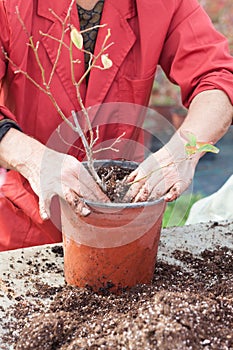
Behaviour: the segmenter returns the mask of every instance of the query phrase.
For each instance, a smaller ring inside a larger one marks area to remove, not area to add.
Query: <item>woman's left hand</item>
[[[129,175],[126,182],[131,184],[125,198],[129,202],[135,202],[151,200],[160,198],[164,195],[164,200],[168,202],[176,199],[188,188],[192,181],[197,163],[201,155],[195,155],[191,157],[188,156],[185,151],[185,147],[183,142],[180,141],[176,143],[172,143],[172,149],[170,144],[166,145],[158,151],[151,155],[144,161],[140,164],[138,168]]]

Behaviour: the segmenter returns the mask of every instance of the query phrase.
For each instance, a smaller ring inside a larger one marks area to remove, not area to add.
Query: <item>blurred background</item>
[[[233,173],[233,127],[232,125],[227,133],[217,144],[220,150],[219,154],[206,154],[200,161],[197,168],[192,186],[192,196],[184,194],[176,203],[169,205],[164,221],[164,226],[176,226],[184,223],[192,204],[197,200],[212,194],[220,188]],[[186,112],[181,103],[179,87],[176,86],[169,82],[161,69],[158,69],[151,96],[150,103],[150,107],[154,109],[164,116],[173,124],[176,129],[185,118]],[[233,0],[199,0],[200,4],[203,6],[217,30],[227,37],[231,54],[233,55]],[[172,211],[174,214],[174,206],[176,206],[175,215],[171,215]]]

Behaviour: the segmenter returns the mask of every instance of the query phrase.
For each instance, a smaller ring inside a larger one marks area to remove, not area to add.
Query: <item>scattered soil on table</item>
[[[6,344],[13,343],[16,350],[38,350],[115,349],[123,349],[196,350],[204,349],[225,350],[233,349],[233,251],[227,248],[219,248],[213,252],[207,250],[198,256],[194,256],[188,252],[176,250],[172,255],[181,262],[179,266],[158,261],[155,271],[153,282],[150,286],[141,285],[119,295],[108,294],[104,295],[95,293],[88,289],[80,289],[76,287],[66,286],[57,289],[41,283],[37,283],[35,300],[29,302],[24,295],[9,312],[8,316],[15,320],[6,325],[9,332],[5,337]],[[189,269],[181,268],[183,262]],[[49,297],[50,303],[44,301]],[[56,255],[59,250],[53,251]]]

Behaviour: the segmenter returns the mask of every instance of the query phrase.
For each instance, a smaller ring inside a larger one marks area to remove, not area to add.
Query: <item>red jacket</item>
[[[108,70],[93,69],[90,75],[87,89],[84,82],[81,87],[81,93],[86,107],[116,102],[110,121],[114,125],[101,133],[103,139],[114,138],[120,135],[123,129],[127,132],[126,138],[138,140],[141,136],[129,114],[126,121],[117,102],[126,102],[146,106],[148,103],[157,65],[160,64],[170,79],[181,87],[183,103],[187,108],[195,95],[204,90],[213,89],[220,89],[226,92],[233,104],[233,58],[228,54],[227,40],[215,31],[209,19],[196,0],[145,1],[141,0],[105,0],[101,23],[107,23],[107,27],[99,29],[95,50],[98,52],[106,34],[107,28],[111,28],[111,40],[115,43],[107,51],[114,65]],[[26,44],[28,38],[20,23],[15,10],[16,4],[29,33],[33,36],[35,42],[39,41],[39,55],[48,73],[55,61],[58,43],[50,38],[51,36],[59,38],[61,31],[61,22],[49,11],[50,7],[61,18],[65,17],[70,0],[52,1],[54,0],[0,0],[0,35],[1,45],[14,63],[33,77],[37,82],[41,83],[41,75],[36,64],[33,52]],[[0,250],[59,241],[61,237],[60,232],[49,222],[43,224],[39,218],[37,200],[26,180],[14,172],[9,170],[6,181],[1,190],[3,195],[0,199]],[[0,111],[7,117],[15,119],[24,132],[34,137],[45,144],[61,122],[61,118],[55,110],[47,96],[41,92],[21,74],[14,74],[15,67],[7,62],[1,50],[0,55],[0,78],[3,83]],[[52,92],[66,115],[70,115],[72,110],[80,110],[71,80],[68,50],[63,49],[52,83]],[[76,5],[71,11],[71,22],[78,28],[79,23]],[[79,63],[75,72],[76,79],[82,75],[84,70],[83,65]],[[81,51],[76,51],[76,58],[84,62]],[[83,153],[75,154],[79,159],[83,159]],[[53,142],[54,148],[61,150],[60,146]],[[41,37],[40,31],[49,34]]]

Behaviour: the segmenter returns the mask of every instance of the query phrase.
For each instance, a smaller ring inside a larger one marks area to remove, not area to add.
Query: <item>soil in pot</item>
[[[104,165],[99,168],[97,173],[101,179],[104,179],[104,181],[106,188],[106,193],[111,202],[116,203],[123,202],[124,200],[124,196],[126,193],[129,187],[125,184],[124,185],[123,180],[135,169],[124,166],[118,165],[111,164],[113,165]]]

